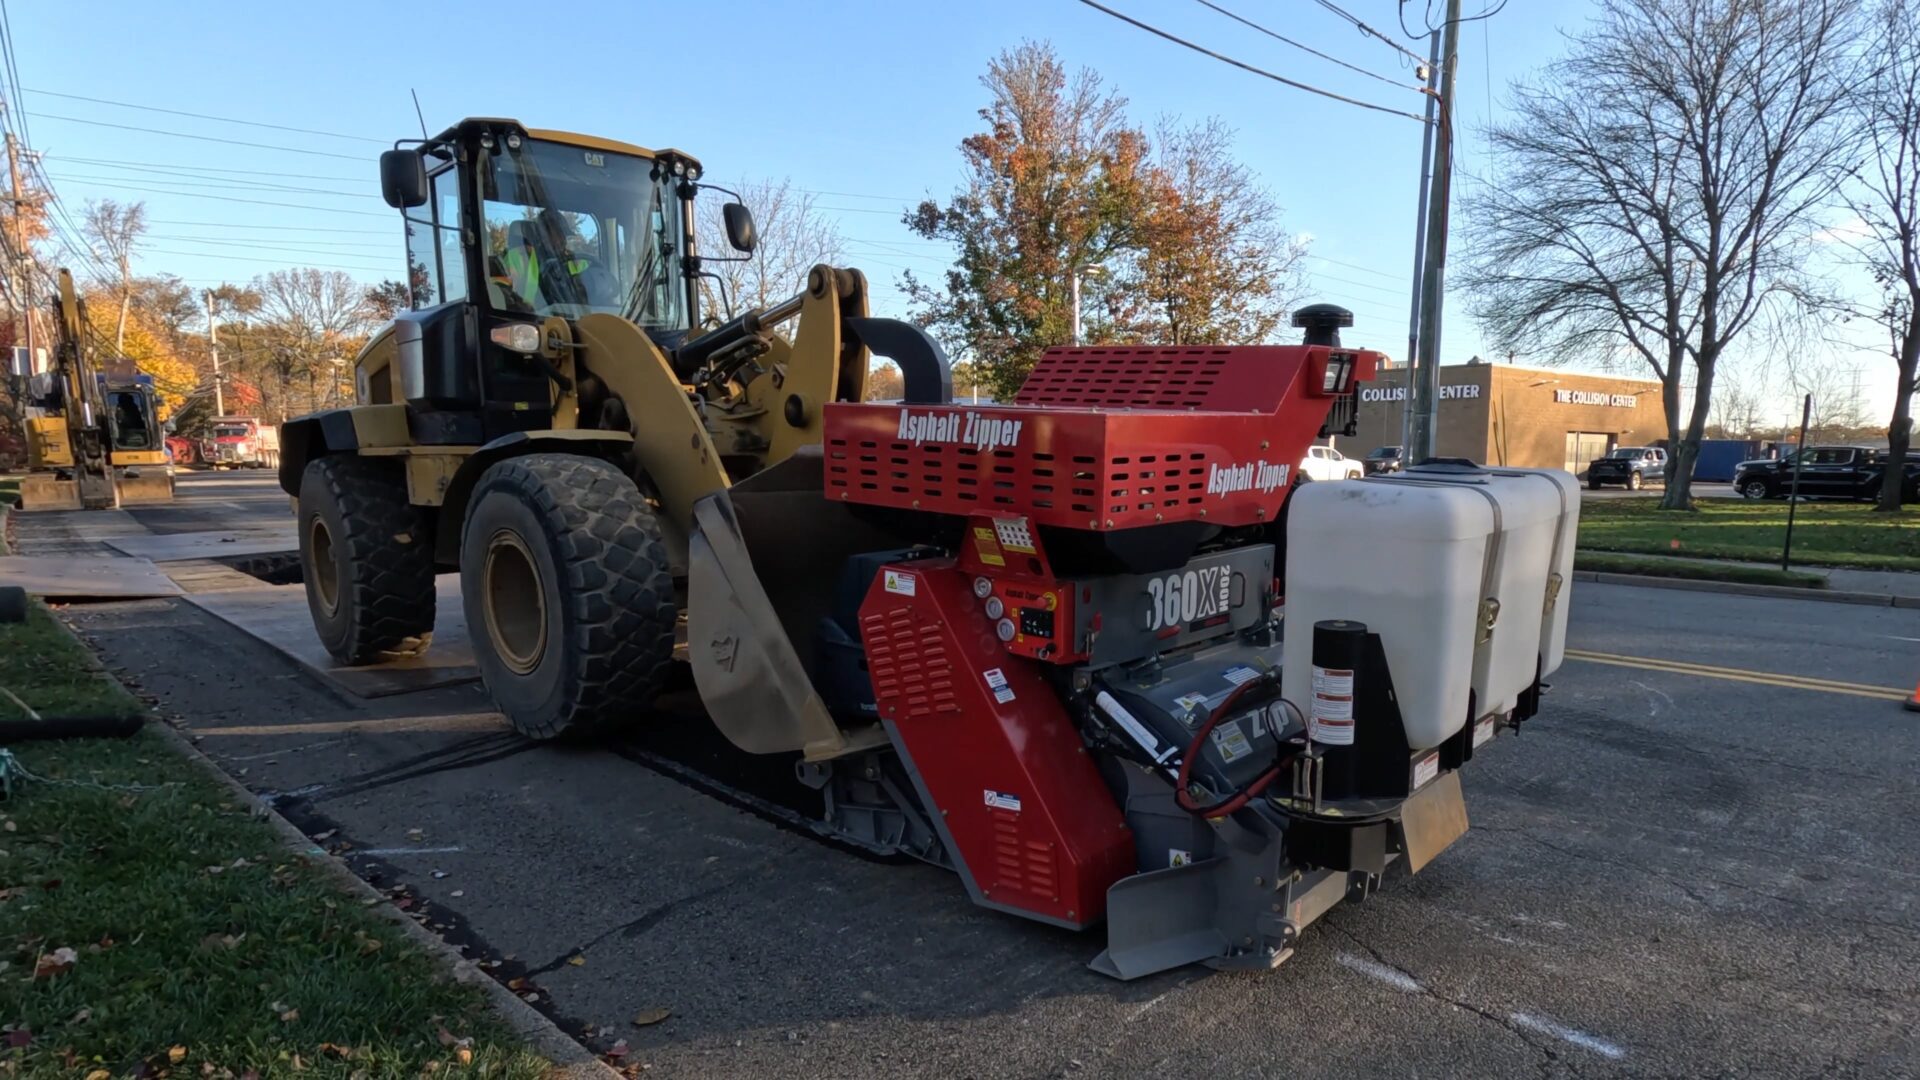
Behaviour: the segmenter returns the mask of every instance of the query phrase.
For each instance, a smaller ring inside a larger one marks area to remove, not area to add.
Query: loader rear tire
[[[303,474],[298,505],[302,575],[315,628],[328,653],[345,666],[362,665],[395,655],[417,655],[428,649],[435,621],[434,565],[429,522],[423,512],[409,503],[405,480],[396,462],[348,455],[331,455],[311,461]]]
[[[479,479],[470,500],[460,548],[463,604],[478,665],[496,704],[519,733],[537,739],[594,735],[635,721],[671,681],[678,604],[660,526],[632,479],[600,459],[566,454],[531,454],[496,463]]]

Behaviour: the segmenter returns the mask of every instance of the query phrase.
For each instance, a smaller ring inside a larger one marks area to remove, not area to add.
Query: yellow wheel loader
[[[702,168],[690,155],[577,134],[529,129],[514,120],[472,118],[424,141],[403,140],[379,159],[384,199],[403,214],[412,309],[372,339],[355,359],[356,404],[283,423],[279,484],[296,499],[303,578],[316,631],[336,660],[357,665],[427,649],[436,620],[434,574],[456,568],[478,666],[500,709],[520,732],[539,738],[581,733],[636,718],[671,679],[699,502],[720,493],[762,494],[752,522],[797,550],[830,551],[867,535],[819,512],[821,406],[862,399],[871,354],[889,355],[921,386],[950,387],[944,355],[917,327],[867,316],[867,286],[859,271],[816,265],[798,296],[763,309],[703,319],[694,210]],[[729,565],[765,624],[789,588],[818,589],[817,572],[763,591],[745,560]],[[729,243],[744,254],[756,246],[751,213],[736,201],[723,207]],[[814,741],[841,738],[820,707]]]

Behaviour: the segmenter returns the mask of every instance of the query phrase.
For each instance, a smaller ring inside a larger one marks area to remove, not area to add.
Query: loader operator
[[[573,255],[570,242],[578,233],[563,214],[551,208],[541,210],[534,220],[515,221],[508,226],[506,249],[502,259],[506,285],[514,296],[536,312],[554,303],[591,303],[596,283],[592,261]]]

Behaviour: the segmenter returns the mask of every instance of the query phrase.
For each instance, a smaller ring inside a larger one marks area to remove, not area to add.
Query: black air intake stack
[[[1297,310],[1292,317],[1292,325],[1305,331],[1302,343],[1309,346],[1325,346],[1337,348],[1341,345],[1339,329],[1354,325],[1354,317],[1351,311],[1330,303],[1323,303],[1308,306]]]

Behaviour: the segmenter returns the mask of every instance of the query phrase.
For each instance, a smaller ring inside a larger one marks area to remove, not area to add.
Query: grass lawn
[[[1579,550],[1575,554],[1575,566],[1577,570],[1689,579],[1820,589],[1828,587],[1827,579],[1817,574],[1795,571],[1782,572],[1776,567],[1691,562],[1683,559]]]
[[[1789,503],[1783,500],[1697,499],[1698,511],[1660,511],[1657,497],[1586,500],[1581,509],[1579,547],[1584,550],[1713,558],[1779,563]],[[1802,502],[1796,512],[1792,560],[1797,563],[1876,570],[1920,570],[1920,510],[1911,509],[1897,515],[1874,513],[1870,504],[1854,502]]]
[[[282,840],[154,732],[131,739],[24,742],[11,747],[34,778],[20,782],[0,805],[0,1077],[258,1077],[543,1076],[548,1063],[522,1049],[487,1010],[482,992],[445,979],[427,955]],[[26,625],[0,626],[0,682],[46,716],[124,714],[141,708],[122,688],[89,668],[87,654],[37,605]],[[0,711],[18,712],[0,697]]]

